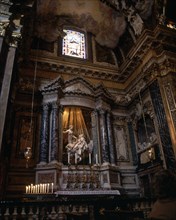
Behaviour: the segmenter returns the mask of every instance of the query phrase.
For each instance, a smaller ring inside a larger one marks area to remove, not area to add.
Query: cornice
[[[65,88],[66,87],[75,83],[76,81],[76,83],[80,82],[85,85],[93,92],[94,92],[94,86],[89,82],[82,77],[81,76],[77,76],[75,77],[74,77],[68,80],[66,80],[64,84],[65,84]]]
[[[39,89],[42,94],[43,95],[47,94],[48,95],[53,93],[58,94],[59,94],[60,97],[67,96],[77,96],[88,97],[93,98],[97,100],[106,100],[106,102],[111,103],[109,102],[114,102],[114,98],[112,96],[108,91],[103,84],[99,84],[95,86],[94,86],[90,83],[81,77],[80,76],[64,81],[59,75],[59,77],[43,86]],[[76,86],[79,82],[80,83],[83,85],[82,89],[77,88]],[[76,87],[71,90],[67,90],[65,89],[73,85],[74,86]],[[91,91],[92,92],[87,92],[86,87]]]
[[[101,80],[113,81],[118,82],[118,76],[119,74],[118,69],[111,69],[94,65],[79,64],[67,62],[65,62],[59,59],[54,59],[54,56],[52,60],[43,59],[39,58],[37,66],[38,66],[38,69],[48,71],[57,72],[61,74],[68,74],[72,76],[77,76],[88,77]],[[29,67],[32,66],[32,67],[35,65],[35,61],[33,60],[32,59],[29,63]]]
[[[147,52],[151,49],[155,51],[157,56],[160,56],[163,52],[164,51],[176,53],[176,44],[173,42],[176,42],[176,31],[167,27],[162,25],[158,25],[153,31],[149,30],[145,30],[142,34],[138,39],[126,57],[126,58],[123,63],[120,67],[119,71],[119,75],[118,82],[122,82],[122,83],[126,81],[130,75],[132,75],[140,64],[141,64],[144,57]]]

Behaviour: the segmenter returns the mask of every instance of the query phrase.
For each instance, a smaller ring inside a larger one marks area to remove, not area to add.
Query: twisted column
[[[47,163],[48,159],[48,151],[49,137],[49,133],[48,135],[49,129],[49,108],[48,104],[44,104],[43,107],[42,117],[41,128],[40,146],[39,158],[39,162],[42,163]]]

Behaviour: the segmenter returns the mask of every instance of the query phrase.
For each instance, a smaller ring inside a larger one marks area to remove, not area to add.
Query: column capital
[[[62,114],[64,111],[64,106],[63,105],[59,105],[59,112]]]
[[[45,111],[47,111],[49,108],[49,104],[47,103],[43,103],[42,105],[42,109]]]
[[[11,0],[1,0],[0,3],[0,16],[3,15],[9,15],[10,17],[11,13],[9,11],[9,9],[13,3],[11,2],[9,1]]]
[[[4,36],[3,37],[5,36],[6,29],[9,24],[9,20],[8,17],[2,16],[0,14],[0,36]]]
[[[91,113],[92,116],[97,116],[98,114],[98,110],[96,109],[94,109]]]
[[[56,101],[54,102],[52,102],[51,105],[53,109],[58,109],[59,105],[58,107],[58,102]]]
[[[9,24],[9,17],[11,16],[11,12],[10,14],[9,9],[12,4],[9,0],[1,0],[0,3],[0,36],[5,36],[5,32],[7,27]]]
[[[99,109],[99,111],[100,115],[104,115],[106,112],[106,110],[104,109]]]
[[[22,26],[21,25],[17,27],[16,28],[12,33],[12,35],[10,39],[9,46],[13,47],[17,47],[18,45],[19,40],[20,42],[21,36],[21,31],[20,33]]]

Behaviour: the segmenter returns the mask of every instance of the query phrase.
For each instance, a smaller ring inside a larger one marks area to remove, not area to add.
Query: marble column
[[[111,164],[115,164],[116,163],[115,159],[116,157],[115,158],[115,153],[114,138],[113,131],[112,127],[111,114],[110,112],[107,112],[107,126],[108,142],[109,146],[110,158],[110,162]]]
[[[92,156],[93,164],[96,164],[97,160],[96,162],[96,154],[98,159],[99,151],[99,134],[98,119],[98,113],[97,111],[93,111],[91,114],[91,121],[92,131],[93,147],[93,154]]]
[[[21,27],[18,28],[18,29],[13,32],[12,33],[11,40],[9,43],[9,48],[7,56],[6,61],[2,83],[0,98],[0,137],[0,151],[1,153],[2,140],[4,128],[5,121],[7,108],[11,83],[13,68],[14,60],[19,39],[20,39],[21,35],[20,33]]]
[[[156,81],[150,85],[149,89],[153,105],[157,121],[158,125],[159,135],[160,133],[160,138],[164,154],[165,161],[166,167],[167,168],[175,171],[176,169],[176,159],[174,154],[174,150],[173,150],[171,138],[170,136],[168,124],[166,116],[163,102],[160,90],[160,87],[157,81]]]
[[[63,110],[64,112],[63,106],[59,106],[58,113],[58,159],[60,163],[62,163],[63,153]]]
[[[42,163],[46,164],[48,160],[48,154],[49,138],[49,108],[48,104],[44,104],[43,107],[42,117],[41,128],[40,144],[39,161],[41,163]]]
[[[57,162],[58,152],[58,103],[56,102],[54,103],[52,103],[51,116],[52,114],[51,129],[51,142],[50,140],[51,145],[50,158],[50,162]]]
[[[101,142],[102,158],[102,163],[107,163],[111,162],[109,160],[109,154],[108,143],[107,132],[106,121],[105,112],[106,114],[105,110],[100,109],[102,110],[98,111],[100,112],[100,136]]]

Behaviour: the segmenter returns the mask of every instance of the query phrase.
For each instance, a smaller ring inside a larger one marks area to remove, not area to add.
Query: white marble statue
[[[74,144],[77,140],[77,138],[78,137],[74,136],[73,131],[73,125],[70,125],[68,129],[65,131],[63,131],[63,133],[67,133],[68,135],[68,143],[66,147],[67,148],[68,148]]]
[[[80,134],[78,137],[78,138],[75,144],[74,145],[73,149],[75,153],[76,152],[77,153],[77,157],[78,161],[81,161],[82,159],[81,154],[82,156],[82,154],[88,147],[88,145],[83,134]]]
[[[63,133],[67,133],[68,135],[68,142],[66,146],[64,147],[68,150],[66,151],[70,153],[73,155],[77,154],[77,160],[78,162],[82,160],[82,155],[85,150],[86,150],[90,153],[92,152],[93,146],[93,142],[91,139],[89,143],[86,142],[84,134],[79,134],[78,139],[73,133],[73,125],[71,125],[68,127],[70,128],[65,131],[63,131]]]

